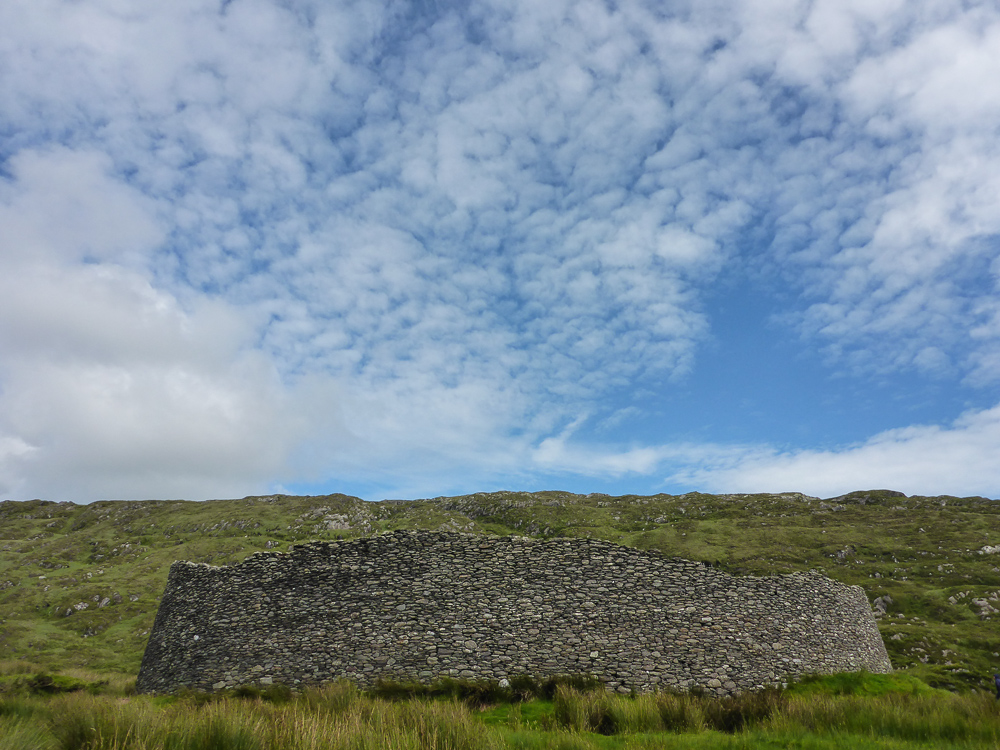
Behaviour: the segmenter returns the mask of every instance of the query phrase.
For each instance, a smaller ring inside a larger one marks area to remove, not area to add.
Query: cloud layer
[[[627,417],[647,397],[695,375],[700,349],[714,337],[710,294],[721,277],[780,291],[780,328],[848,378],[938,377],[989,395],[1000,381],[1000,151],[994,129],[1000,115],[1000,14],[990,3],[752,0],[737,3],[553,2],[336,3],[190,0],[151,6],[120,0],[80,3],[40,0],[0,7],[0,348],[0,497],[210,497],[311,482],[433,494],[550,477],[647,476],[650,490],[692,484],[721,489],[795,481],[815,495],[839,483],[891,485],[901,467],[947,445],[966,445],[969,456],[999,445],[994,404],[981,399],[949,426],[906,427],[839,448],[702,445],[629,440]],[[1000,494],[997,477],[954,454],[925,485],[968,487],[970,492]],[[595,442],[584,426],[618,412],[620,428],[611,441]]]
[[[987,410],[967,413],[948,426],[912,426],[884,432],[861,444],[849,446],[837,451],[805,450],[786,452],[757,447],[691,446],[672,450],[663,458],[678,460],[689,466],[670,478],[676,482],[702,487],[707,491],[780,492],[806,487],[820,496],[830,497],[861,488],[891,487],[909,494],[971,496],[1000,483],[1000,470],[993,459],[1000,437],[1000,406]]]

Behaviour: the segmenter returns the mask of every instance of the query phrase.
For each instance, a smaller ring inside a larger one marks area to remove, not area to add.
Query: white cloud
[[[0,189],[0,306],[2,465],[8,487],[65,493],[73,476],[89,475],[87,493],[128,492],[155,476],[164,493],[202,495],[244,476],[248,487],[288,475],[445,477],[450,467],[504,473],[526,464],[542,470],[647,474],[675,455],[677,448],[576,446],[559,428],[613,391],[654,387],[685,377],[712,328],[704,294],[722,269],[769,269],[803,298],[786,313],[808,341],[825,345],[834,363],[861,373],[913,371],[983,384],[997,380],[1000,345],[997,309],[1000,153],[995,143],[1000,15],[984,4],[759,0],[674,8],[641,2],[475,2],[467,5],[186,0],[145,6],[121,0],[71,4],[39,0],[0,6],[0,154],[10,179]]]
[[[22,151],[8,161],[7,169],[18,177],[15,183],[1,184],[0,195],[6,202],[0,209],[0,223],[3,227],[3,258],[5,262],[58,263],[114,260],[120,263],[134,262],[162,239],[162,230],[156,220],[154,204],[126,186],[109,180],[104,175],[110,166],[110,158],[97,152],[75,152],[61,147],[44,152]]]
[[[1000,405],[989,409],[965,413],[950,426],[920,425],[885,431],[860,444],[831,450],[798,450],[782,451],[766,447],[689,446],[676,449],[671,457],[676,464],[689,464],[668,477],[669,482],[696,486],[706,491],[735,492],[800,491],[817,496],[830,497],[858,489],[889,488],[912,494],[932,495],[939,494],[996,496],[1000,481],[1000,470],[995,459],[1000,447]]]
[[[0,494],[22,493],[76,499],[182,496],[204,497],[241,487],[257,489],[282,470],[297,423],[282,417],[283,394],[272,367],[258,355],[244,349],[252,330],[225,306],[197,299],[188,310],[175,297],[154,288],[134,257],[162,240],[151,201],[107,174],[107,160],[91,154],[59,149],[48,152],[25,152],[12,163],[14,180],[3,187],[8,201],[0,206],[0,224],[11,229],[0,237],[0,344],[4,355],[0,367]]]
[[[931,351],[931,370],[946,369],[943,360],[981,382],[999,377],[978,364],[985,350],[993,351],[996,341],[971,340],[967,331],[984,319],[979,314],[997,294],[997,283],[981,276],[981,269],[997,256],[995,243],[981,240],[1000,234],[997,170],[1000,154],[992,134],[1000,100],[995,54],[1000,17],[983,6],[962,7],[940,2],[916,14],[894,9],[873,27],[859,57],[849,60],[832,88],[845,117],[835,158],[825,149],[811,152],[798,167],[822,164],[828,176],[800,179],[803,170],[791,167],[789,204],[796,207],[778,221],[787,228],[800,215],[812,216],[812,225],[788,237],[791,242],[808,244],[793,267],[806,278],[805,286],[814,301],[804,314],[804,330],[830,343],[832,353],[850,353],[850,360],[866,368],[927,370]],[[803,194],[802,186],[815,181],[815,195]]]
[[[655,488],[670,490],[693,489],[709,492],[771,492],[796,491],[827,498],[860,489],[887,488],[920,495],[996,496],[1000,481],[1000,468],[994,458],[1000,450],[1000,405],[989,409],[968,411],[949,425],[916,425],[884,431],[861,443],[822,450],[784,449],[758,444],[741,445],[701,443],[677,443],[620,448],[610,444],[601,445],[573,439],[585,419],[581,416],[558,434],[543,440],[529,456],[533,466],[550,474],[584,476],[602,480],[615,479],[656,478]]]
[[[536,468],[549,472],[579,475],[597,478],[617,478],[629,475],[652,475],[662,463],[665,455],[669,453],[667,449],[655,447],[637,447],[622,451],[590,445],[584,446],[571,446],[564,435],[543,439],[531,456]]]
[[[525,448],[502,437],[515,426],[529,430],[542,416],[525,415],[525,396],[503,378],[487,377],[483,362],[465,366],[466,349],[424,351],[413,373],[395,372],[407,350],[401,330],[398,350],[368,352],[385,360],[372,370],[340,383],[322,371],[282,382],[274,365],[252,346],[258,312],[190,293],[186,301],[153,286],[148,273],[132,260],[164,238],[157,228],[155,204],[108,174],[108,162],[92,154],[59,149],[44,153],[27,152],[14,163],[0,220],[17,229],[0,239],[0,318],[9,323],[0,330],[0,384],[0,496],[34,495],[73,500],[179,496],[194,499],[264,491],[288,477],[358,479],[376,475],[398,461],[412,486],[428,490],[441,475],[457,468],[512,470]],[[367,304],[373,320],[386,310],[396,287],[415,283],[392,253],[407,253],[405,243],[395,248],[382,237],[361,267],[347,274],[354,282],[385,262],[387,273],[371,275],[365,294],[338,301],[346,315]],[[413,312],[412,330],[453,326],[447,305]],[[317,324],[306,315],[295,320],[289,307],[276,307],[284,321],[309,333]],[[101,220],[76,220],[51,232],[52,217],[67,213]],[[386,298],[371,294],[372,286],[391,281]]]

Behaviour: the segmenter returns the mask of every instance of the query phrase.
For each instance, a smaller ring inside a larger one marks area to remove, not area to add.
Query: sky
[[[484,491],[561,489],[580,493],[799,492],[827,498],[856,489],[889,488],[912,494],[1000,497],[1000,10],[995,2],[935,0],[596,0],[11,0],[0,4],[0,500],[204,499],[280,492],[408,499]]]

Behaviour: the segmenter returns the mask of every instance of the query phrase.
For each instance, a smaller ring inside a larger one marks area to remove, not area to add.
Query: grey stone
[[[561,674],[594,674],[611,690],[644,692],[665,684],[682,689],[703,688],[722,694],[778,683],[801,674],[865,669],[881,674],[892,670],[868,600],[860,587],[841,584],[815,573],[773,577],[736,577],[698,563],[587,539],[540,540],[437,532],[395,532],[374,537],[299,545],[286,554],[265,551],[227,568],[178,561],[172,565],[137,681],[139,692],[169,692],[184,687],[205,690],[241,684],[269,684],[266,680],[304,686],[346,677],[365,687],[384,677],[431,681],[442,675],[504,680],[524,672],[538,678]]]

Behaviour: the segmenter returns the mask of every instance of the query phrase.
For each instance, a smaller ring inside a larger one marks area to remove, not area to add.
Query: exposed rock
[[[887,594],[877,598],[873,602],[873,612],[876,617],[882,617],[888,612],[888,605],[894,603],[892,598]]]
[[[325,521],[327,530],[347,530],[351,528],[348,517],[340,514],[331,514],[324,516],[323,521]]]
[[[972,599],[972,605],[978,608],[981,619],[989,619],[992,614],[995,614],[999,611],[991,605],[987,599]]]

